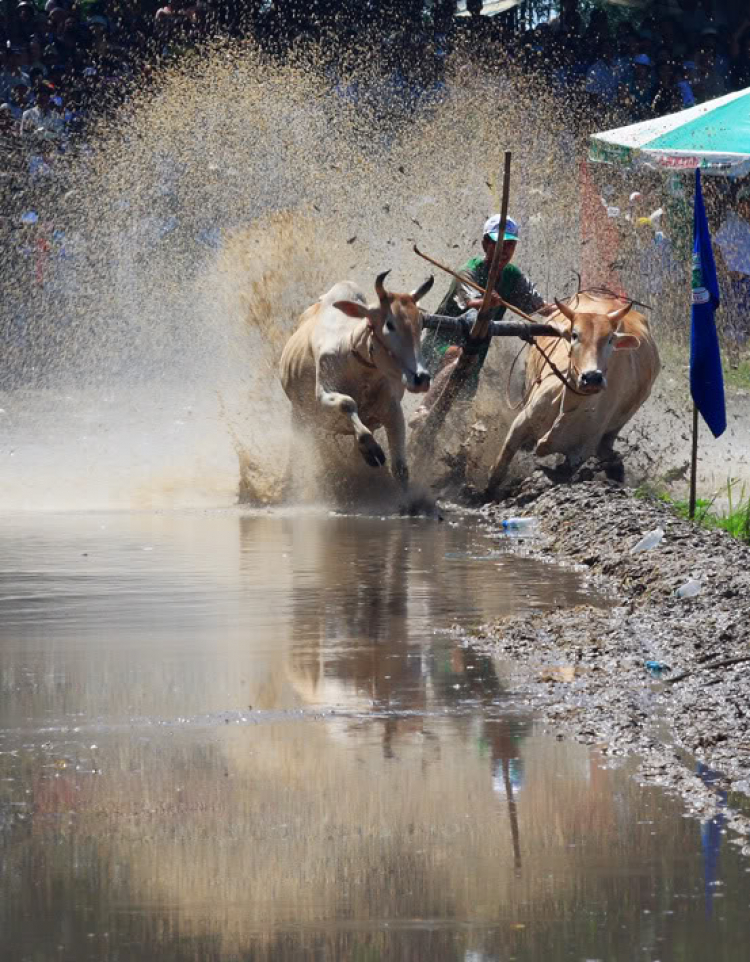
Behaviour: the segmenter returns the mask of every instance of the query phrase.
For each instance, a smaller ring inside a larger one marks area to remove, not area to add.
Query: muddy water
[[[638,787],[627,771],[606,769],[596,755],[543,734],[504,682],[500,667],[453,642],[444,630],[454,619],[470,624],[510,611],[580,603],[588,597],[576,576],[513,554],[469,524],[336,516],[319,511],[293,515],[230,512],[6,515],[0,530],[0,830],[2,834],[0,893],[3,958],[22,960],[455,959],[740,959],[750,935],[747,871],[717,823],[685,820],[677,802]]]

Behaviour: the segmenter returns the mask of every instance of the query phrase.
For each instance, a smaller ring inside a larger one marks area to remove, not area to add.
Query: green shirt
[[[530,314],[539,310],[546,303],[528,277],[516,265],[508,264],[502,270],[495,285],[495,290],[504,300],[523,311]],[[469,301],[480,296],[474,288],[454,279],[435,313],[439,315],[457,317],[467,310]],[[447,336],[442,336],[439,330],[426,332],[423,345],[428,365],[438,363],[447,350],[456,341]],[[482,255],[470,259],[458,272],[486,289],[489,277],[489,265]],[[489,350],[489,338],[478,354],[477,377]],[[492,310],[491,320],[501,320],[507,308],[500,306]]]

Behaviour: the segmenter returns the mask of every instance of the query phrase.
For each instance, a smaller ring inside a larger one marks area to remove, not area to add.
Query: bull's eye
[[[571,334],[571,341],[574,342],[578,341],[579,337],[578,331],[574,330],[573,330]]]
[[[385,324],[385,327],[388,332],[392,332],[395,330],[395,326],[391,320],[387,320]]]

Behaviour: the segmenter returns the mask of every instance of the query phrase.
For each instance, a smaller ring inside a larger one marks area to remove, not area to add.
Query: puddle
[[[547,737],[505,681],[500,664],[455,644],[446,630],[455,620],[469,626],[507,613],[601,601],[587,592],[578,574],[509,553],[473,525],[339,516],[227,512],[5,516],[0,537],[0,822],[3,859],[0,918],[8,958],[69,960],[458,959],[467,961],[511,959],[733,959],[750,934],[747,864],[727,841],[720,818],[704,824],[687,818],[676,800],[638,786],[626,769],[608,769],[593,752]]]

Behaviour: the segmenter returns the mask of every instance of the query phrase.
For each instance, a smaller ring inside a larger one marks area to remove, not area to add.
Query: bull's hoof
[[[566,462],[555,466],[540,465],[539,468],[552,484],[567,484],[571,482],[576,471],[576,469]]]
[[[491,473],[484,491],[481,493],[485,501],[497,501],[501,500],[501,494],[506,476],[506,471],[502,470],[496,473],[494,472]]]
[[[478,507],[483,505],[493,499],[488,489],[483,490],[467,482],[464,486],[461,492],[460,497],[462,503],[470,507]]]
[[[383,466],[386,462],[386,457],[382,448],[372,435],[365,435],[358,440],[359,449],[366,463],[370,466],[376,468]]]
[[[623,461],[618,458],[613,458],[603,463],[602,466],[606,477],[610,480],[619,483],[624,483],[625,479],[625,469]]]
[[[428,518],[439,521],[443,521],[443,517],[434,498],[423,492],[412,492],[405,502],[400,505],[399,512],[401,516],[410,517],[421,517]]]

